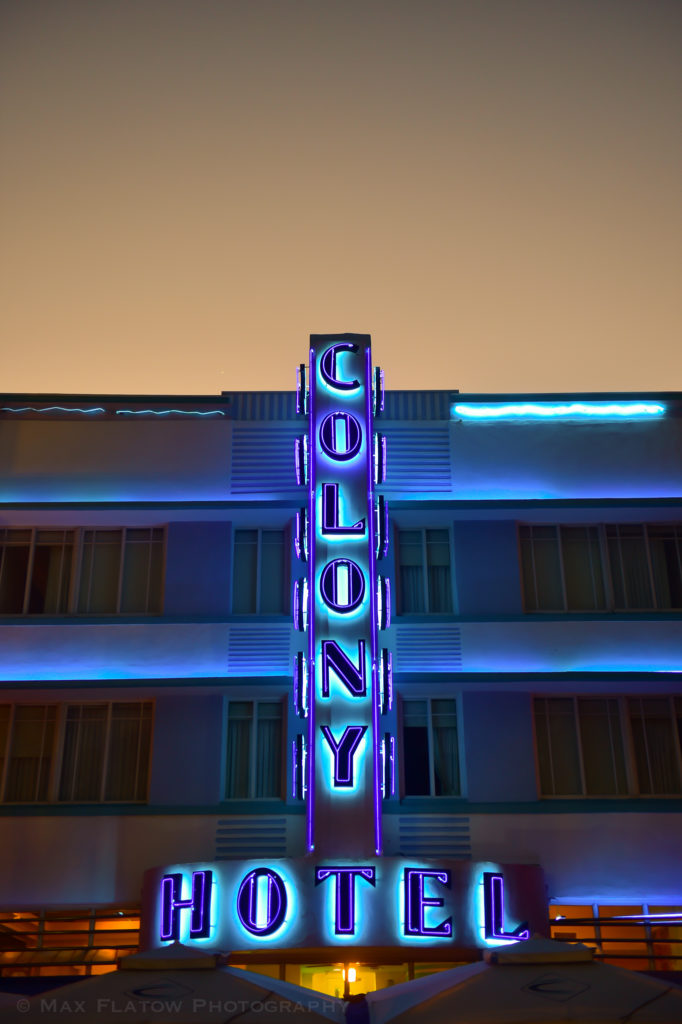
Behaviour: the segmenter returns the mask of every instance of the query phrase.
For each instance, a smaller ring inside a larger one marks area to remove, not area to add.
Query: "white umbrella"
[[[449,1024],[563,1024],[568,1021],[583,1024],[614,1024],[625,1021],[635,1024],[682,1024],[682,988],[634,972],[593,961],[593,949],[577,944],[569,944],[536,937],[486,952],[485,961],[456,968],[367,995],[371,1024]]]
[[[118,971],[82,980],[27,999],[18,996],[12,1009],[0,1008],[0,1021],[15,1022],[32,1020],[94,1022],[102,1024],[224,1024],[235,1019],[240,1024],[288,1023],[323,1024],[331,1020],[342,1024],[344,1017],[343,1001],[302,987],[236,968],[221,966],[226,957],[174,943],[161,949],[145,951],[122,959]]]

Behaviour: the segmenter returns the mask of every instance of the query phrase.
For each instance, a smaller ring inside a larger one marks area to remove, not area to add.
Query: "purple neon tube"
[[[371,646],[372,694],[372,738],[375,838],[375,853],[380,856],[382,849],[381,790],[379,735],[379,690],[377,672],[377,645],[376,604],[376,560],[375,555],[376,541],[374,535],[368,539],[369,558]],[[374,496],[373,447],[369,439],[373,437],[373,411],[371,349],[367,347],[365,374],[367,448],[367,523],[375,529]]]
[[[308,617],[308,677],[312,692],[309,701],[308,724],[308,753],[307,766],[308,782],[306,810],[307,849],[310,853],[314,848],[315,750],[315,708],[316,694],[314,690],[315,684],[315,619],[314,610],[316,551],[316,526],[315,489],[316,485],[315,458],[309,458],[308,484],[309,520],[309,550],[308,573],[311,613]],[[315,394],[316,368],[314,351],[311,347],[309,357],[309,444],[311,448],[315,443]]]

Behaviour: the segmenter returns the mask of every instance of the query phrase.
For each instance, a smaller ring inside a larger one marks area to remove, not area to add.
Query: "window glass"
[[[226,782],[226,798],[249,798],[250,757],[253,707],[251,702],[230,701],[228,709]]]
[[[617,700],[589,698],[578,700],[580,735],[585,783],[585,791],[587,795],[623,795],[627,793],[627,782],[623,746]]]
[[[639,790],[640,794],[679,794],[682,790],[679,761],[678,738],[674,729],[668,698],[632,698],[629,702],[630,718]]]
[[[673,524],[650,525],[647,529],[654,587],[657,607],[661,609],[682,609],[682,531]]]
[[[101,797],[107,726],[107,713],[108,709],[106,704],[70,705],[66,714],[61,777],[59,789],[59,801],[99,801]]]
[[[233,580],[233,614],[279,614],[286,610],[285,581],[286,559],[285,531],[260,529],[243,530],[235,530]]]
[[[653,609],[653,595],[651,585],[644,527],[637,524],[607,525],[606,531],[614,597],[614,607],[620,609]]]
[[[282,721],[282,708],[280,702],[258,702],[257,707],[258,715],[256,757],[256,783],[254,796],[259,797],[281,797]]]
[[[456,708],[455,699],[432,699],[432,724],[433,728],[435,795],[456,795],[460,793]]]
[[[680,707],[667,697],[625,698],[536,698],[534,702],[535,728],[541,796],[622,796],[632,792],[641,795],[678,795],[682,793]],[[629,729],[628,743],[624,734]]]
[[[258,552],[258,530],[236,530],[234,548],[233,591],[233,613],[238,614],[250,614],[257,612],[257,574]]]
[[[452,699],[403,700],[403,773],[406,796],[428,795],[435,796],[458,795],[460,791],[459,761],[456,712],[456,701]]]
[[[118,608],[118,597],[120,562],[122,533],[118,530],[84,530],[79,592],[78,611],[83,613],[102,614],[116,612]]]
[[[405,792],[406,796],[430,795],[430,778],[427,701],[405,700],[403,704],[403,751]]]
[[[152,703],[115,702],[111,707],[109,749],[104,797],[105,801],[143,801],[147,798],[148,777],[152,727]]]
[[[39,613],[65,614],[68,610],[74,547],[74,531],[38,530],[36,534],[29,592],[28,613]]]
[[[561,526],[560,531],[567,609],[572,610],[582,610],[587,611],[603,609],[605,605],[605,598],[598,531],[596,527],[571,527]]]
[[[53,753],[55,706],[17,705],[14,710],[12,733],[8,757],[4,799],[8,802],[29,802],[44,801],[48,799],[48,786]]]
[[[11,711],[11,705],[0,705],[0,781],[2,780],[4,772],[5,763],[8,740],[9,727]]]
[[[544,731],[544,746],[538,742],[538,754],[547,756],[548,760],[544,765],[540,759],[540,775],[543,795],[580,795],[582,791],[579,754],[573,701],[570,697],[566,699],[535,699],[535,713],[542,723],[540,734]]]
[[[399,613],[450,613],[453,607],[451,581],[449,530],[445,529],[397,530],[398,594]]]
[[[31,530],[10,530],[1,531],[2,543],[0,569],[0,614],[22,614],[24,607],[26,580],[30,551]]]
[[[406,613],[425,612],[425,606],[423,580],[422,551],[422,538],[421,531],[411,531],[399,530],[398,534],[399,582],[400,611]]]
[[[564,610],[564,603],[557,531],[555,526],[533,526],[531,530],[533,567],[537,606],[541,610]]]
[[[261,535],[262,550],[261,559],[261,593],[260,612],[273,614],[284,612],[284,567],[285,545],[284,532],[280,530],[262,530]]]
[[[447,613],[452,612],[452,596],[450,576],[450,556],[449,535],[447,530],[438,530],[428,529],[426,533],[427,571],[429,611]]]
[[[225,794],[227,799],[247,799],[255,797],[281,797],[282,741],[282,707],[279,701],[266,702],[230,701],[228,705],[226,776]]]

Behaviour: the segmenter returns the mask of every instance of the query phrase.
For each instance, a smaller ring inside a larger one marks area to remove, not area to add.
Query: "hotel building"
[[[682,394],[673,393],[492,395],[383,390],[366,335],[315,336],[292,392],[226,392],[215,396],[5,395],[0,398],[0,981],[107,972],[126,951],[176,938],[231,951],[231,962],[335,994],[370,990],[480,957],[482,948],[536,932],[591,942],[606,961],[640,970],[682,971]]]

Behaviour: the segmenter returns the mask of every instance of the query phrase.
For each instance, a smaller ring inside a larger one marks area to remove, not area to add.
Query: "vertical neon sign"
[[[379,671],[378,629],[387,627],[388,581],[377,576],[375,562],[387,552],[387,509],[375,503],[374,485],[384,477],[385,440],[374,434],[373,419],[382,406],[382,374],[372,370],[369,335],[312,335],[309,366],[301,366],[296,409],[308,415],[308,435],[296,444],[297,479],[308,487],[308,505],[298,534],[308,542],[297,546],[299,557],[308,562],[308,576],[295,584],[297,627],[307,629],[307,703],[301,708],[299,685],[298,714],[307,719],[305,758],[299,757],[299,773],[305,760],[307,813],[307,848],[321,854],[362,856],[381,853],[381,806],[383,783],[379,716],[385,708],[384,683]]]

